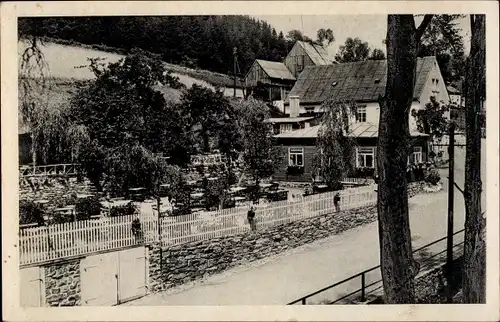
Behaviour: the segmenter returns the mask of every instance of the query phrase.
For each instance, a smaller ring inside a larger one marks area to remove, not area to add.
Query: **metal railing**
[[[346,283],[351,281],[357,278],[361,278],[361,288],[355,290],[341,297],[327,303],[325,304],[334,304],[338,302],[348,298],[358,293],[361,293],[360,298],[360,302],[365,302],[367,294],[372,294],[383,286],[374,289],[367,293],[367,289],[373,286],[382,282],[383,280],[379,279],[367,285],[366,282],[366,278],[367,274],[378,269],[380,269],[380,265],[378,265],[351,276],[347,278],[335,283],[325,287],[319,290],[304,296],[289,303],[286,305],[293,305],[299,303],[303,305],[307,305],[307,299]],[[430,243],[413,250],[413,254],[421,251],[447,239],[447,237],[443,237]],[[446,249],[441,251],[430,256],[425,259],[427,261],[432,258],[434,258],[446,252]],[[464,232],[464,229],[458,231],[453,234],[454,236]],[[453,246],[454,248],[459,246],[463,244],[463,241],[458,243]],[[421,268],[432,268],[421,265],[420,272],[425,271]]]

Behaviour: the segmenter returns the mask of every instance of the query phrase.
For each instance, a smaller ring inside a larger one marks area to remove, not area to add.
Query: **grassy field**
[[[70,79],[92,79],[94,76],[90,70],[82,66],[88,65],[87,57],[99,57],[104,58],[106,63],[111,63],[123,58],[126,53],[124,50],[98,45],[84,45],[64,40],[48,39],[43,43],[42,50],[49,68],[50,76],[55,78]],[[165,63],[165,67],[181,79],[181,80],[188,88],[193,84],[197,84],[209,87],[232,87],[234,81],[230,76],[205,70],[193,69],[173,64]],[[28,44],[25,41],[18,42],[18,53],[21,54]],[[242,88],[242,82],[238,80],[237,86]]]

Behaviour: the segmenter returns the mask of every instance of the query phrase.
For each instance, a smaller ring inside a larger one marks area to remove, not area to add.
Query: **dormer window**
[[[366,106],[358,106],[356,112],[356,122],[361,123],[367,122],[366,121]]]
[[[375,79],[374,83],[377,84],[381,83],[380,82],[380,79]]]

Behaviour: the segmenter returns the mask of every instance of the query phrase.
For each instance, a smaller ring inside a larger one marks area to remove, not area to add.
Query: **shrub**
[[[41,226],[44,225],[44,221],[45,207],[30,200],[20,200],[19,207],[19,225],[32,224],[37,224]]]
[[[127,203],[129,204],[111,207],[110,212],[110,216],[113,217],[123,216],[132,215],[138,212],[138,207],[131,202]]]
[[[356,168],[353,172],[353,177],[358,178],[370,178],[374,177],[375,171],[375,169],[373,168],[362,167],[360,168]]]
[[[100,215],[101,208],[101,204],[97,196],[90,197],[78,200],[75,207],[76,215],[77,220],[86,220],[96,216]]]
[[[75,205],[78,199],[77,198],[75,193],[73,193],[69,195],[58,195],[50,197],[49,203],[55,207],[56,208],[61,208],[65,207],[69,205]]]
[[[287,169],[287,174],[290,175],[299,175],[304,173],[304,167],[300,166],[288,166]]]
[[[433,185],[437,185],[440,181],[440,176],[437,170],[433,169],[429,171],[424,181]]]

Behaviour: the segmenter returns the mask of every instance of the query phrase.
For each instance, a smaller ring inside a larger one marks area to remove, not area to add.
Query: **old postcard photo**
[[[12,2],[2,3],[2,226],[4,267],[10,272],[3,275],[4,308],[10,320],[476,320],[499,320],[498,191],[498,4],[493,2],[204,2],[123,2],[30,3]]]

